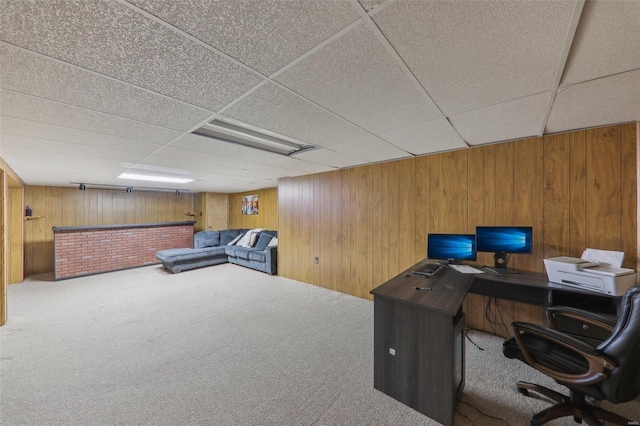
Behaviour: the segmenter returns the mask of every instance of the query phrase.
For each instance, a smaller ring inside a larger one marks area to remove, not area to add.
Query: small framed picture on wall
[[[249,215],[258,215],[258,195],[249,195],[242,197],[242,214]]]

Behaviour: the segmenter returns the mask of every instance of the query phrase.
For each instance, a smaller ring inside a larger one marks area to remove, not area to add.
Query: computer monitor
[[[477,251],[482,252],[494,252],[494,268],[488,268],[491,272],[500,273],[517,273],[519,271],[507,268],[509,257],[512,253],[523,254],[532,254],[532,227],[514,226],[478,226],[476,229]]]
[[[456,234],[435,233],[428,234],[427,243],[427,258],[448,262],[464,260],[476,260],[476,236],[472,234]]]

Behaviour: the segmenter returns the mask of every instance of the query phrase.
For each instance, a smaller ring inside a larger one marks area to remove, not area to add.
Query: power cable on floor
[[[509,426],[511,426],[511,424],[506,420],[499,417],[493,416],[486,413],[478,409],[477,407],[470,403],[461,399],[458,401],[471,407],[486,417],[487,417],[501,421],[505,423]]]

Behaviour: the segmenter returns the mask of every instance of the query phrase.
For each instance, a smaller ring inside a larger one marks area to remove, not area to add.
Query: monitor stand
[[[494,267],[484,266],[484,269],[489,272],[496,274],[519,274],[520,271],[513,269],[507,268],[507,264],[509,259],[508,253],[504,252],[495,252],[494,255]]]

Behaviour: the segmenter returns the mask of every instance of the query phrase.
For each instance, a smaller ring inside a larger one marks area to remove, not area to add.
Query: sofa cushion
[[[236,257],[247,260],[249,259],[249,255],[252,251],[252,249],[238,248],[236,248],[235,253],[235,257]]]
[[[233,246],[237,244],[239,239],[240,241],[243,236],[245,234],[241,233],[238,235],[226,245],[231,246]]]
[[[259,233],[265,229],[263,228],[256,228],[250,230],[246,232],[242,238],[238,241],[236,245],[239,246],[248,248],[252,247],[251,243],[253,234],[255,233]]]
[[[278,238],[274,236],[270,241],[268,244],[268,247],[277,246],[278,244]]]
[[[256,244],[260,235],[260,232],[252,232],[249,244],[249,247],[255,247]]]
[[[194,248],[215,247],[220,245],[220,231],[203,231],[197,232],[194,236]]]
[[[254,247],[258,250],[264,250],[267,246],[273,237],[272,235],[266,232],[261,232],[258,239]]]
[[[226,245],[230,242],[240,234],[240,230],[236,229],[231,229],[229,230],[224,230],[220,231],[220,245]]]
[[[248,256],[249,260],[251,260],[261,262],[266,262],[266,255],[264,251],[250,251],[249,253],[248,251]]]

